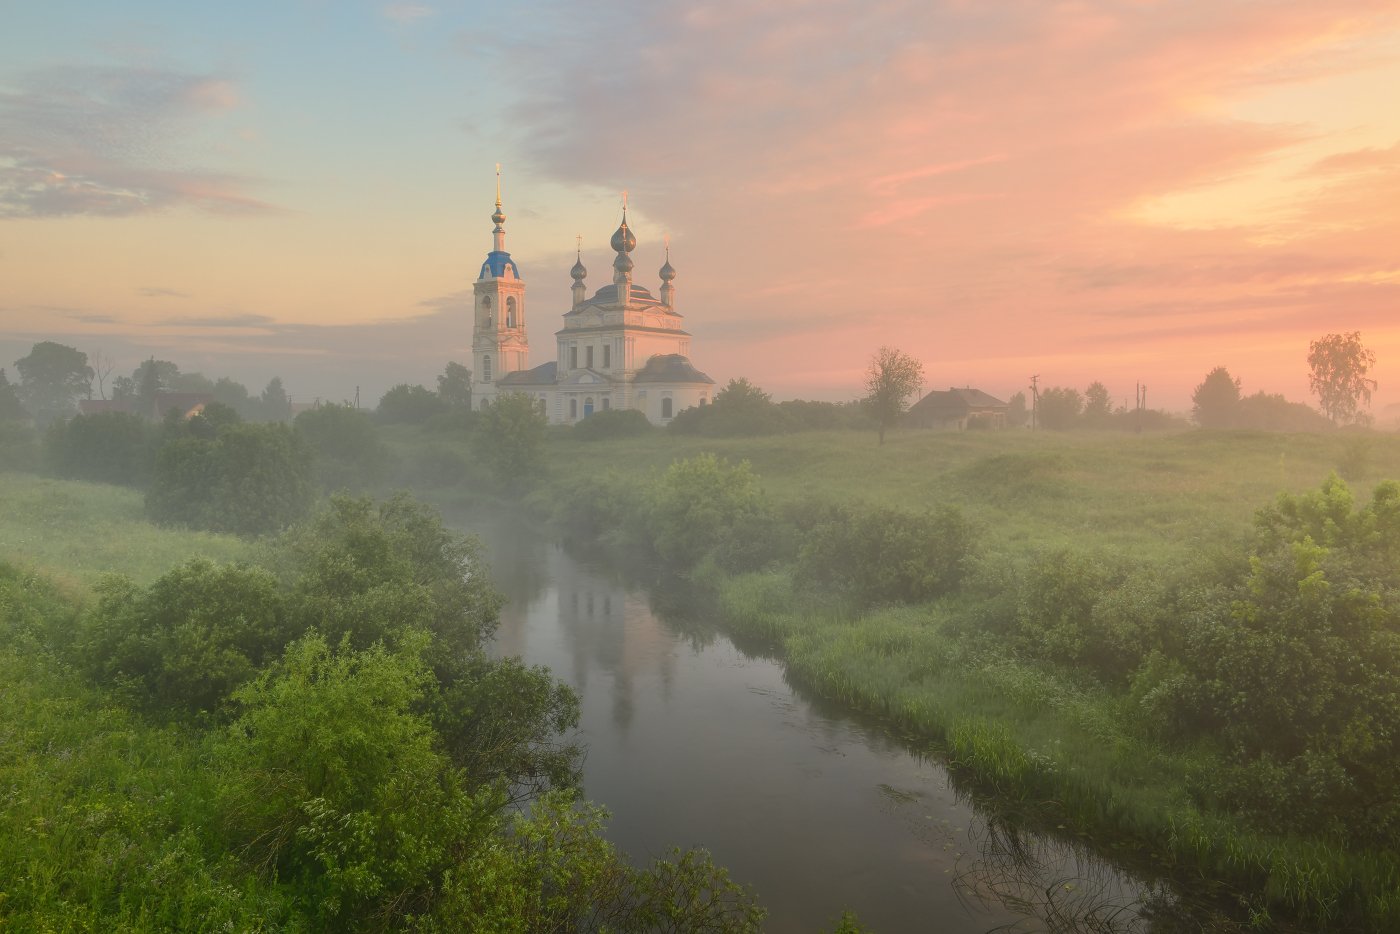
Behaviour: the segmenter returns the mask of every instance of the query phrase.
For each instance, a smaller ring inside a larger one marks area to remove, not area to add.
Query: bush
[[[33,471],[39,466],[41,453],[36,432],[29,426],[21,423],[0,421],[0,471]]]
[[[358,489],[375,486],[384,480],[390,459],[389,448],[378,438],[378,433],[369,415],[350,406],[326,405],[296,415],[294,429],[314,456],[315,473],[320,487],[325,490]]]
[[[878,507],[832,506],[810,508],[795,571],[799,579],[810,585],[845,592],[864,605],[905,602],[912,603],[950,594],[960,587],[970,567],[975,547],[974,529],[957,508],[945,505],[919,514]]]
[[[120,412],[103,412],[92,416],[78,415],[65,422],[55,422],[45,436],[44,457],[46,467],[53,474],[65,478],[132,486],[143,486],[150,476],[153,453],[153,433],[148,422],[139,416]]]
[[[571,430],[571,436],[580,440],[603,440],[643,435],[651,432],[653,428],[643,412],[636,410],[615,410],[596,412],[574,425]]]
[[[738,527],[752,519],[760,510],[760,493],[757,480],[747,461],[732,465],[707,452],[687,460],[676,461],[653,483],[648,493],[648,530],[657,553],[666,561],[680,567],[691,567],[735,535]]]
[[[398,423],[423,424],[433,417],[446,412],[449,406],[441,397],[420,385],[400,384],[390,389],[380,400],[375,414],[378,420],[387,424]]]
[[[305,515],[312,501],[310,456],[303,442],[288,426],[280,424],[239,424],[223,429],[213,441],[189,437],[168,442],[159,450],[151,486],[146,497],[146,511],[154,522],[246,535],[275,533]]]

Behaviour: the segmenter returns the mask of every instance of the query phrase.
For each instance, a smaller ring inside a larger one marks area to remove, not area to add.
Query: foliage
[[[1241,397],[1241,385],[1239,380],[1231,376],[1224,366],[1213,368],[1193,392],[1193,417],[1200,428],[1217,429],[1234,427],[1239,421],[1239,408]]]
[[[498,482],[505,488],[518,490],[535,478],[544,468],[543,444],[548,421],[534,397],[524,393],[500,394],[487,409],[479,413],[476,434],[478,440],[477,451],[490,468]]]
[[[1237,423],[1239,427],[1260,430],[1287,432],[1315,432],[1330,429],[1332,425],[1327,418],[1305,404],[1290,402],[1280,394],[1268,394],[1261,391],[1240,399],[1237,411]]]
[[[379,402],[375,415],[380,422],[391,424],[396,423],[423,424],[430,418],[445,411],[448,404],[443,398],[420,385],[398,384],[386,392]]]
[[[259,535],[278,531],[307,513],[311,502],[310,457],[301,439],[286,425],[239,424],[226,427],[212,441],[186,436],[161,446],[146,501],[147,514],[156,522],[245,535]]]
[[[1029,421],[1029,413],[1025,391],[1018,391],[1009,398],[1006,419],[1007,427],[1017,428],[1023,426]]]
[[[461,364],[450,361],[446,364],[444,373],[437,376],[437,394],[441,401],[450,407],[456,407],[470,410],[472,401],[471,384],[471,371]]]
[[[746,461],[734,466],[712,454],[701,454],[693,458],[676,461],[652,484],[648,492],[646,521],[657,553],[666,561],[683,567],[692,566],[727,540],[737,527],[760,510],[760,493],[757,479]]]
[[[4,368],[0,368],[0,424],[28,421],[29,415],[21,403],[17,387],[10,382],[5,372]]]
[[[572,437],[582,440],[605,440],[649,434],[653,428],[644,413],[638,410],[627,410],[617,409],[613,410],[595,412],[589,417],[574,424],[570,432]]]
[[[796,578],[810,587],[848,592],[863,605],[920,602],[952,593],[962,584],[975,550],[975,532],[960,510],[947,505],[917,513],[892,509],[853,506],[818,508],[801,536],[802,543],[794,571]]]
[[[1083,406],[1083,399],[1077,390],[1065,387],[1047,388],[1039,394],[1037,406],[1038,423],[1040,427],[1055,430],[1065,430],[1075,427],[1080,419]]]
[[[52,425],[44,438],[44,460],[48,471],[61,477],[142,487],[150,476],[153,457],[153,434],[147,421],[139,416],[110,410],[89,416],[77,415],[65,422]]]
[[[30,353],[15,363],[20,379],[18,391],[22,405],[41,427],[72,414],[76,409],[75,401],[78,397],[89,394],[94,372],[88,363],[86,354],[68,346],[49,341],[34,344]]]
[[[198,557],[168,572],[146,589],[137,588],[127,577],[113,576],[99,583],[97,604],[83,617],[75,653],[80,665],[99,683],[118,690],[134,705],[155,713],[215,712],[231,692],[279,654],[292,635],[274,577],[266,571],[234,565],[219,567]]]
[[[844,402],[838,403],[798,399],[781,401],[777,406],[795,430],[865,429],[874,427],[869,411],[860,402]]]
[[[376,485],[383,481],[387,473],[390,457],[388,447],[381,441],[369,415],[350,406],[325,405],[299,413],[292,426],[314,456],[314,466],[319,486],[327,491],[346,488],[359,489]]]
[[[290,590],[291,610],[302,628],[317,628],[334,641],[348,634],[355,648],[365,648],[377,641],[393,642],[393,631],[407,627],[428,630],[440,643],[429,649],[443,656],[434,662],[444,669],[464,664],[466,655],[481,646],[494,630],[501,599],[491,586],[479,542],[450,532],[434,511],[402,494],[382,502],[340,495],[333,496],[305,523],[289,530],[273,544],[268,561]]]
[[[40,461],[40,446],[37,434],[29,425],[19,422],[0,421],[0,472],[13,471],[31,471],[37,469]]]
[[[716,393],[711,404],[689,408],[677,414],[667,427],[669,431],[679,435],[701,435],[707,437],[735,437],[767,435],[789,431],[793,427],[788,413],[773,403],[770,395],[743,377],[733,379]]]
[[[1311,342],[1309,346],[1310,387],[1318,397],[1325,415],[1336,425],[1357,421],[1361,418],[1360,407],[1369,406],[1376,381],[1366,376],[1375,365],[1375,353],[1361,345],[1359,330],[1343,334],[1333,333]]]
[[[273,377],[264,389],[260,396],[259,415],[262,420],[272,422],[287,422],[291,420],[292,414],[291,402],[284,388],[280,377]]]
[[[865,386],[866,390],[865,403],[878,427],[879,444],[883,444],[886,430],[894,425],[903,414],[911,397],[917,394],[924,381],[922,362],[894,348],[881,346],[872,357],[867,369]]]
[[[1112,412],[1111,398],[1107,389],[1101,382],[1095,381],[1087,387],[1084,396],[1084,405],[1082,417],[1085,427],[1098,428],[1108,427]]]

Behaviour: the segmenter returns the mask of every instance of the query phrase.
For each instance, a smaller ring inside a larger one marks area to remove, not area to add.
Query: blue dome
[[[522,278],[518,267],[507,251],[490,251],[483,265],[479,277],[480,279],[493,278],[502,278],[507,267],[511,269],[513,276],[517,279]]]

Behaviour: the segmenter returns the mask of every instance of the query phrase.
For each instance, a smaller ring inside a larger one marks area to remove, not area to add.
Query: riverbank
[[[1189,433],[1145,438],[1005,435],[900,435],[882,450],[842,434],[697,441],[660,436],[601,445],[554,439],[549,455],[567,466],[526,501],[576,537],[651,551],[710,590],[734,633],[768,640],[796,678],[822,695],[880,716],[935,745],[953,767],[1023,818],[1082,838],[1158,870],[1221,907],[1232,925],[1385,931],[1397,924],[1399,869],[1393,848],[1366,841],[1340,817],[1326,814],[1315,826],[1268,830],[1298,790],[1257,781],[1260,770],[1273,765],[1280,785],[1293,780],[1286,761],[1269,749],[1241,760],[1206,716],[1191,730],[1160,722],[1173,712],[1176,667],[1201,661],[1182,650],[1182,615],[1188,612],[1224,622],[1248,589],[1250,559],[1261,560],[1250,519],[1282,490],[1302,496],[1339,468],[1355,478],[1358,511],[1372,482],[1400,472],[1400,447],[1390,437]],[[948,517],[941,508],[976,530],[976,543],[949,554]],[[908,515],[935,517],[890,534]],[[846,569],[871,553],[881,556],[869,569]],[[1326,803],[1341,813],[1347,800],[1338,793]]]

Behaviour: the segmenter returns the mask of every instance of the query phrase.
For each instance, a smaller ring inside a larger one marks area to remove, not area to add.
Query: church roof
[[[528,370],[510,372],[496,382],[500,386],[526,385],[530,386],[545,385],[554,385],[556,381],[557,361],[551,361]]]
[[[587,305],[615,305],[618,301],[616,284],[610,284],[600,288],[592,297],[581,303],[580,308]],[[630,289],[630,303],[634,304],[658,306],[664,307],[662,302],[651,294],[645,286],[633,283]]]
[[[650,357],[644,367],[635,374],[634,382],[656,382],[675,383],[684,382],[714,384],[714,380],[693,367],[687,357],[679,354],[660,354]]]
[[[518,279],[522,278],[518,267],[507,251],[494,251],[489,252],[480,272],[479,279],[496,278],[502,278],[507,267],[511,268],[514,278]]]

